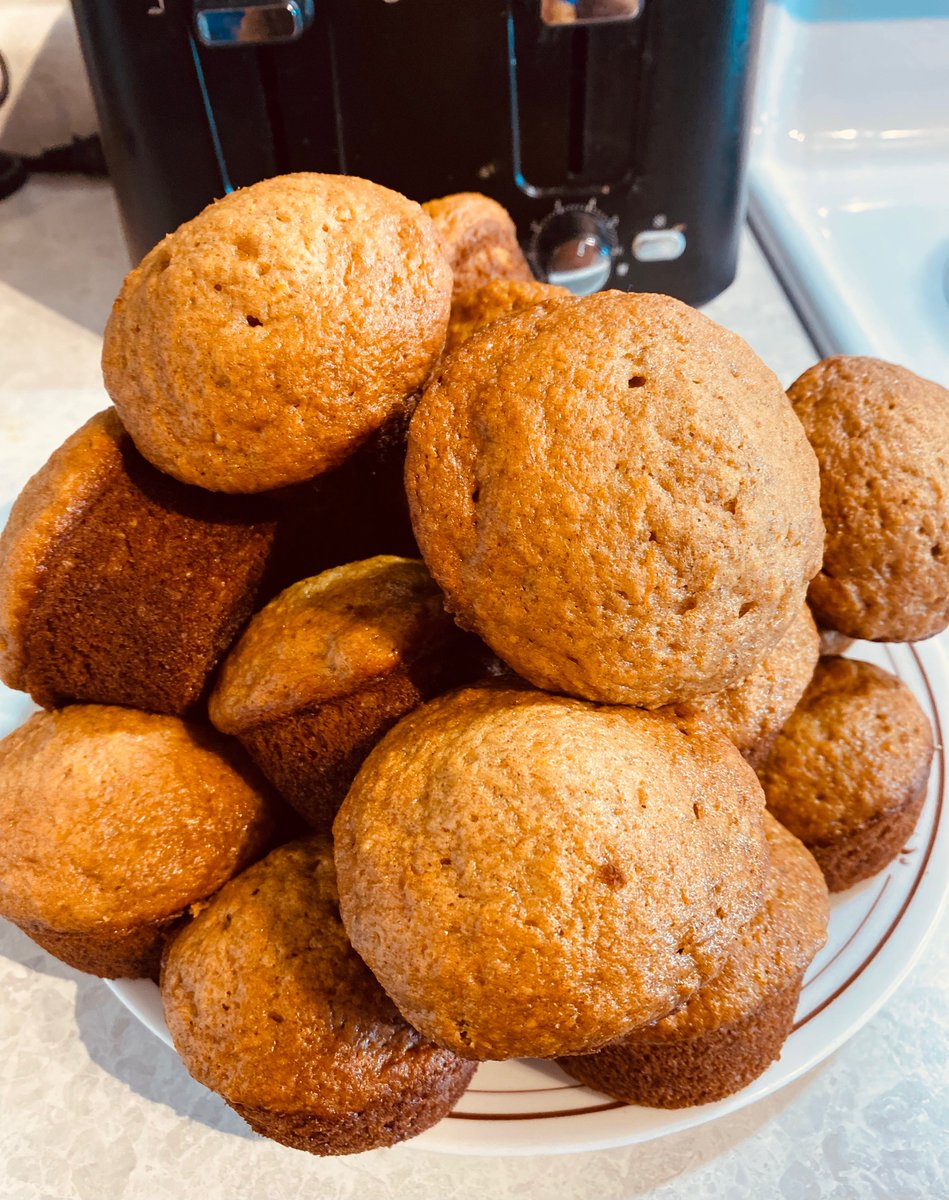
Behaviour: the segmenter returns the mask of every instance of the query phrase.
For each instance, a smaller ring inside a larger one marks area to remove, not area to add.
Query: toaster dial
[[[616,218],[610,218],[591,205],[572,207],[557,206],[544,220],[533,227],[530,256],[539,275],[549,283],[564,286],[576,295],[587,295],[602,289],[610,278],[617,241],[614,229]]]

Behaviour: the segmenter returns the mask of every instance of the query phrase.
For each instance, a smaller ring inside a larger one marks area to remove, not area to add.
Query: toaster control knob
[[[213,47],[271,44],[293,41],[301,36],[313,19],[313,0],[195,0],[194,9],[195,28],[198,39],[204,46]]]
[[[531,248],[531,255],[537,267],[547,282],[565,287],[577,295],[588,295],[603,288],[609,280],[616,240],[609,218],[597,210],[586,207],[560,207],[548,216],[536,230]]]

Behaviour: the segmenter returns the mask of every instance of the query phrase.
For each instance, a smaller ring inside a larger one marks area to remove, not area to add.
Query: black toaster
[[[163,235],[229,190],[278,173],[303,170],[347,173],[373,179],[420,201],[451,192],[480,190],[510,210],[537,276],[586,293],[606,286],[668,293],[698,305],[730,284],[735,271],[754,60],[763,0],[72,0],[99,114],[103,143],[132,254],[138,258]]]

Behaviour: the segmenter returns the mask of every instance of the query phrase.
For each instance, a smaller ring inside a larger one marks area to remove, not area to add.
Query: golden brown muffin
[[[530,309],[489,326],[444,361],[418,406],[410,426],[405,482],[420,551],[461,624],[477,633],[517,672],[540,687],[602,701],[655,707],[721,690],[745,679],[799,613],[809,580],[820,566],[822,538],[816,460],[776,378],[740,338],[669,297],[608,292]]]
[[[767,860],[760,785],[735,748],[717,733],[685,730],[668,717],[630,709],[606,709],[533,691],[491,686],[462,690],[433,701],[395,726],[367,759],[339,811],[334,830],[342,918],[353,944],[407,1019],[433,1040],[471,1058],[545,1057],[590,1051],[678,1007],[720,967],[728,945],[761,904]]]
[[[673,715],[718,729],[735,744],[749,763],[756,768],[764,763],[780,730],[796,706],[812,676],[818,660],[819,636],[809,608],[802,604],[799,613],[776,644],[745,680],[722,692],[670,707]]]
[[[823,360],[800,376],[788,393],[820,462],[822,510],[827,531],[823,568],[811,584],[809,599],[819,624],[853,637],[874,640],[911,641],[932,636],[949,625],[949,391],[903,368],[870,358],[840,356]]]
[[[270,847],[281,811],[241,751],[210,730],[169,717],[104,706],[75,705],[56,712],[37,714],[0,743],[0,913],[51,953],[79,970],[106,977],[155,976],[165,936],[179,924],[191,905],[205,898]]]
[[[774,748],[760,774],[770,811],[810,849],[823,870],[831,891],[841,891],[884,868],[900,851],[914,827],[925,798],[933,751],[932,730],[913,693],[900,681],[875,665],[855,660],[831,657],[821,659],[801,702],[777,738]]]
[[[477,641],[459,630],[444,611],[442,595],[421,561],[380,555],[366,561],[345,565],[293,585],[257,614],[224,664],[209,706],[213,722],[223,732],[237,735],[270,781],[314,827],[328,832],[336,811],[366,755],[393,724],[425,700],[476,674],[479,665]]]
[[[503,279],[495,279],[479,287],[457,294],[453,300],[445,349],[446,353],[460,345],[475,333],[502,318],[557,298],[571,298],[571,293],[565,288],[540,282]]]
[[[166,1020],[176,1048],[192,1076],[221,1095],[256,1131],[286,1145],[321,1155],[347,1154],[393,1144],[422,1132],[449,1112],[469,1084],[475,1065],[427,1041],[405,1022],[350,945],[340,921],[330,839],[314,838],[282,846],[222,889],[170,946],[163,965],[161,985]]]
[[[417,204],[379,185],[351,177],[301,173],[262,181],[219,200],[159,243],[127,278],[106,329],[102,361],[106,386],[140,452],[165,473],[215,491],[256,492],[309,479],[342,463],[421,385],[444,344],[452,284],[433,225]]]
[[[37,702],[49,708],[74,699],[182,715],[200,702],[210,675],[251,612],[274,550],[276,523],[270,510],[245,498],[217,497],[167,478],[140,457],[113,410],[95,415],[63,444],[23,489],[0,540],[0,677],[8,686],[29,692]]]
[[[676,1108],[713,1102],[744,1088],[778,1058],[791,1029],[805,971],[826,940],[829,911],[827,888],[817,863],[803,844],[769,816],[765,824],[770,853],[770,868],[764,906],[737,938],[719,975],[702,987],[683,1008],[595,1055],[561,1059],[560,1066],[580,1082],[629,1103],[664,1108]]]
[[[455,295],[477,288],[494,279],[532,281],[534,276],[518,244],[516,228],[510,214],[497,202],[480,193],[457,193],[426,202],[423,207],[434,223],[441,239],[444,254],[453,271]]]

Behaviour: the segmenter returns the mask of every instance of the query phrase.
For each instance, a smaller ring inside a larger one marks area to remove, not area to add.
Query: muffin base
[[[445,656],[433,654],[408,664],[403,663],[352,693],[254,726],[237,734],[241,742],[273,786],[315,830],[329,833],[338,809],[366,756],[396,723],[427,700],[475,676],[484,667],[479,645],[472,640],[471,651],[452,645]]]
[[[106,979],[145,978],[158,982],[161,958],[166,944],[186,918],[183,912],[159,922],[152,922],[124,930],[108,930],[92,932],[61,931],[36,923],[15,923],[28,937],[57,959],[80,971]]]
[[[275,523],[259,502],[213,496],[165,477],[139,456],[126,437],[120,442],[121,466],[112,471],[88,511],[51,545],[24,632],[25,660],[24,687],[42,707],[53,708],[71,700],[108,704],[183,716],[201,702],[209,676],[251,613],[275,540]]]
[[[358,1153],[395,1144],[422,1133],[448,1114],[466,1090],[478,1064],[459,1060],[455,1066],[446,1070],[429,1093],[410,1096],[392,1095],[388,1101],[370,1105],[361,1111],[332,1114],[305,1112],[288,1113],[228,1102],[233,1109],[258,1133],[281,1144],[322,1156],[334,1156]]]
[[[688,1040],[656,1042],[630,1039],[592,1055],[558,1059],[561,1068],[587,1086],[630,1104],[670,1109],[699,1105],[718,1101],[748,1085],[778,1058],[792,1027],[803,978],[801,973],[786,988],[770,997],[745,1017]]]
[[[830,892],[844,891],[859,882],[876,874],[889,864],[900,852],[916,826],[928,789],[928,770],[926,778],[904,807],[879,816],[854,833],[831,842],[807,845],[823,872]]]

